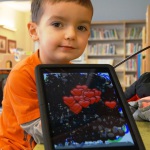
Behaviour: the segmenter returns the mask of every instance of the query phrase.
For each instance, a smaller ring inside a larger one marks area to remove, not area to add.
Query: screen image
[[[124,113],[121,102],[113,82],[109,73],[105,72],[92,71],[90,72],[85,70],[82,72],[74,72],[68,72],[62,71],[61,73],[52,71],[53,72],[44,71],[43,74],[44,89],[45,91],[49,117],[50,126],[51,130],[52,142],[54,149],[88,148],[92,148],[105,147],[127,146],[131,147],[135,145],[132,137],[130,131],[129,126]]]

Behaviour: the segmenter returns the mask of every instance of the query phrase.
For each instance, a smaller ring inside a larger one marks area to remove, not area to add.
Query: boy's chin
[[[74,60],[78,58],[79,57],[66,57],[68,58],[61,59],[60,62],[64,62],[69,63]]]

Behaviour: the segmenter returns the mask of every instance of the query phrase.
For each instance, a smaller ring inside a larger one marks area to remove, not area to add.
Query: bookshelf
[[[88,41],[88,44],[86,50],[86,51],[87,58],[86,63],[92,64],[90,63],[108,63],[114,66],[127,57],[137,51],[141,49],[142,49],[142,38],[143,28],[145,25],[145,20],[136,20],[132,21],[123,21],[103,22],[93,22],[91,26],[91,35]],[[124,90],[134,82],[137,78],[137,62],[139,57],[140,59],[140,56],[135,56],[135,57],[129,60],[116,68],[116,71],[121,84]]]

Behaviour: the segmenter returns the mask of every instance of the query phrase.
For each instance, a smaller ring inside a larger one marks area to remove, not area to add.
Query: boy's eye
[[[52,26],[56,27],[60,27],[64,26],[60,23],[58,22],[54,22],[56,23],[52,23]]]
[[[86,27],[82,26],[80,26],[79,25],[78,30],[85,31],[87,30]]]

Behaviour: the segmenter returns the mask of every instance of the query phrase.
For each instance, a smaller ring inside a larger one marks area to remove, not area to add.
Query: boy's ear
[[[29,22],[27,26],[28,28],[29,33],[32,39],[35,41],[39,40],[39,38],[37,32],[37,24],[32,22]]]

